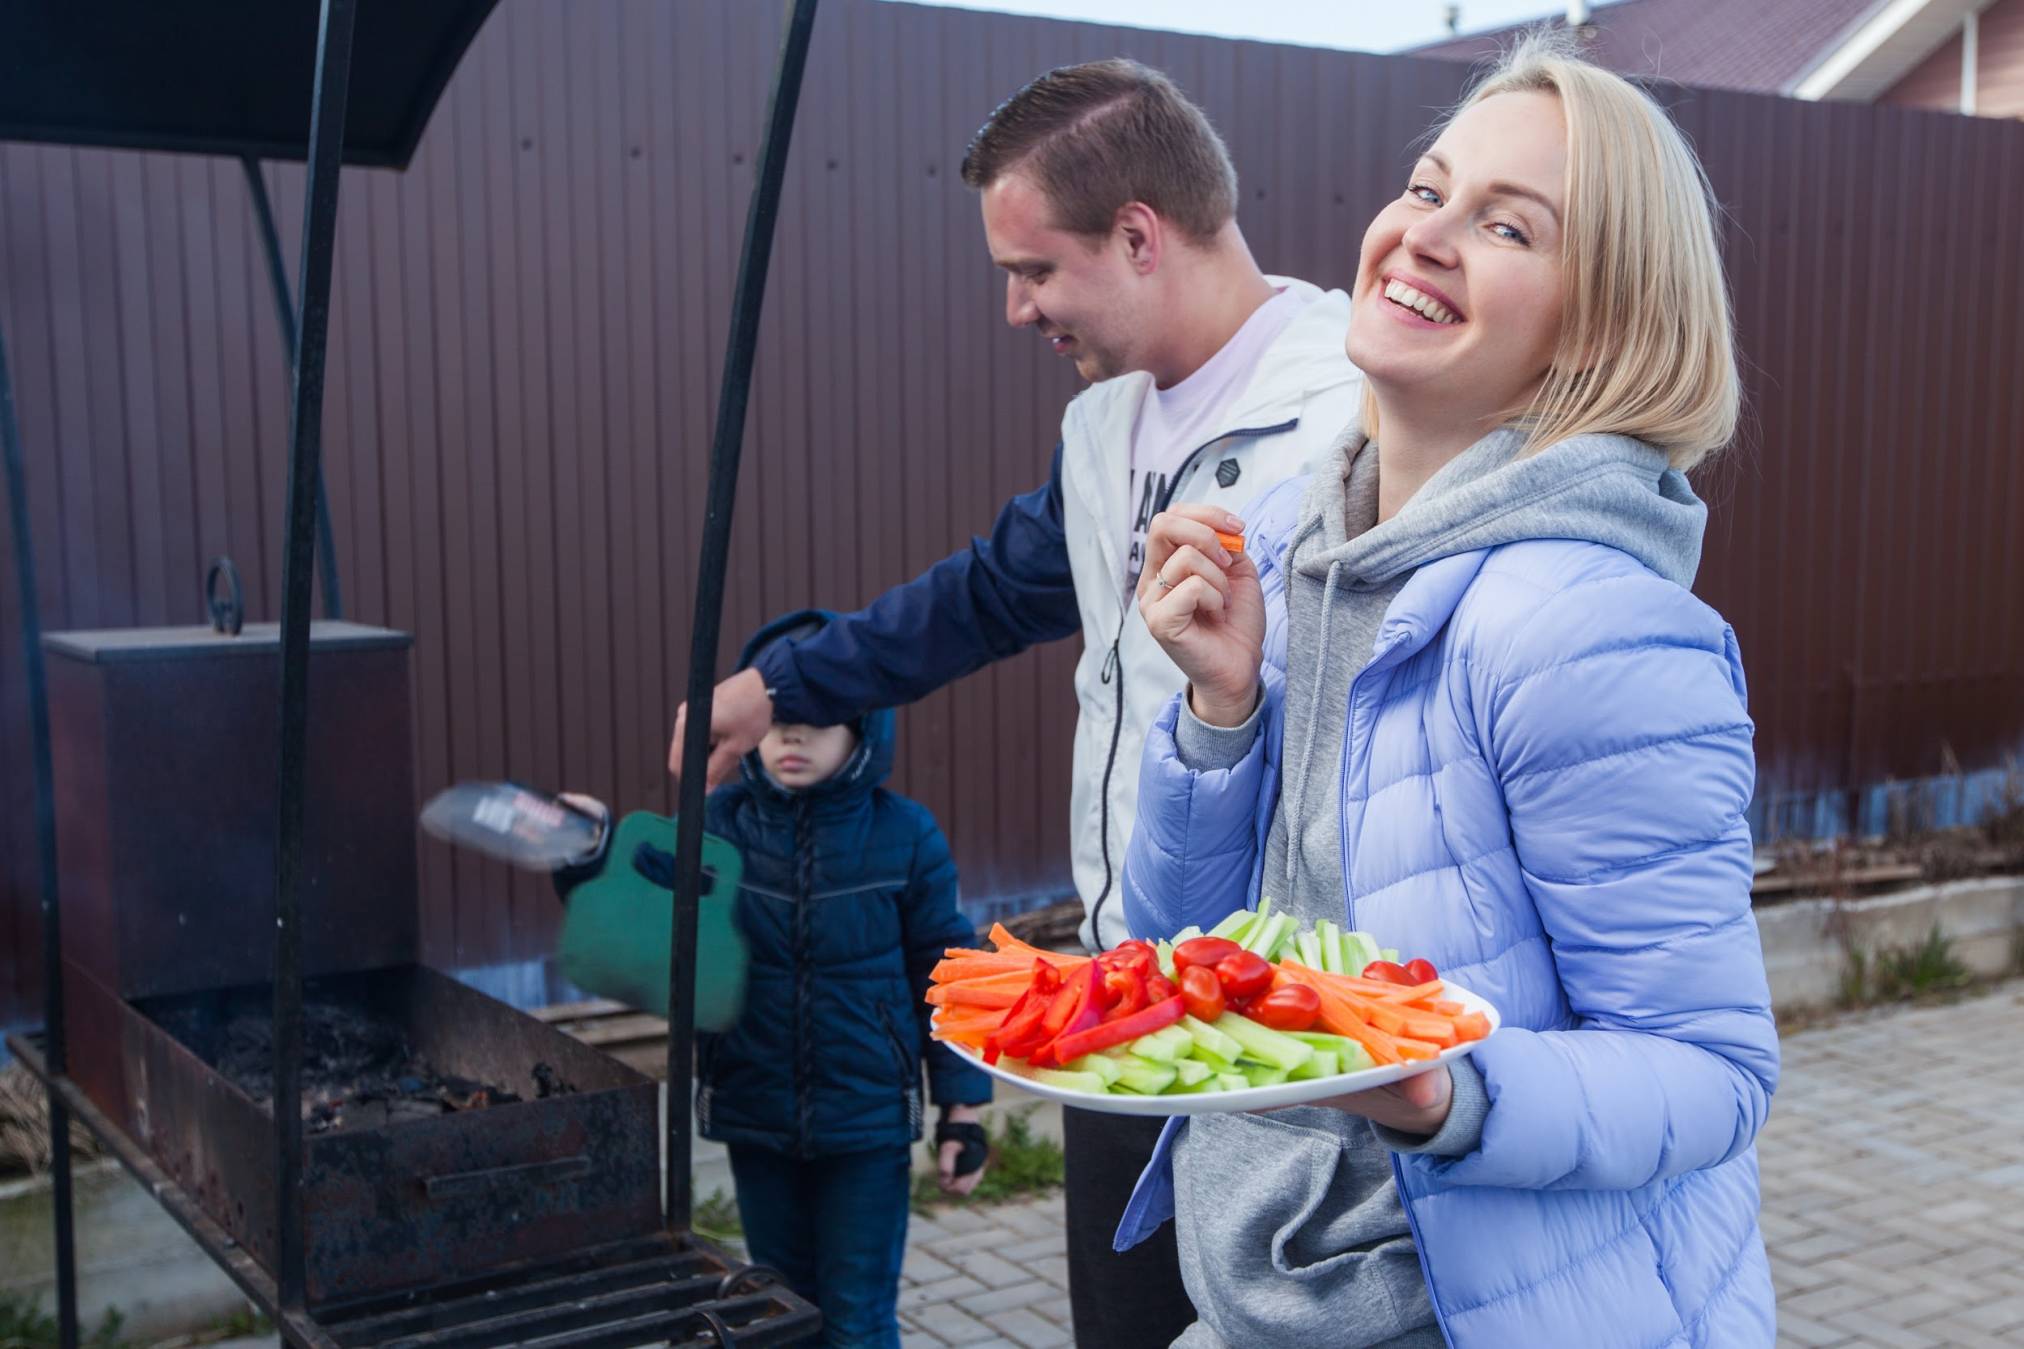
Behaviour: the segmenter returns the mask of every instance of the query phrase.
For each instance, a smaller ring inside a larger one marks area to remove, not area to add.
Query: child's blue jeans
[[[910,1205],[910,1148],[897,1146],[805,1160],[753,1146],[732,1145],[729,1150],[746,1244],[752,1260],[778,1269],[795,1291],[820,1307],[824,1322],[822,1344],[837,1349],[898,1349],[897,1297]]]

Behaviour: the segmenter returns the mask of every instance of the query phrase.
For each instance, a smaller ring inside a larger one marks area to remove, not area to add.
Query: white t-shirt
[[[1144,401],[1132,438],[1127,518],[1123,522],[1126,559],[1125,591],[1128,596],[1136,590],[1144,554],[1147,527],[1172,492],[1173,478],[1191,455],[1212,437],[1233,428],[1220,425],[1231,404],[1247,388],[1263,354],[1304,306],[1301,298],[1290,290],[1281,290],[1257,308],[1228,342],[1191,375],[1168,388],[1151,390]]]

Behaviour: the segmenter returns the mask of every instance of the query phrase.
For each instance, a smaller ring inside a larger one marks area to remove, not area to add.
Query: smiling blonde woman
[[[1170,1124],[1118,1236],[1128,1246],[1172,1214],[1198,1322],[1178,1345],[1749,1346],[1773,1342],[1774,1302],[1760,1233],[1755,1141],[1776,1083],[1779,1053],[1749,900],[1754,763],[1740,658],[1728,625],[1690,593],[1707,513],[1682,474],[1733,436],[1740,399],[1708,185],[1677,127],[1633,86],[1535,39],[1514,52],[1451,116],[1363,239],[1346,350],[1368,379],[1366,413],[1315,473],[1253,503],[1245,555],[1232,557],[1214,535],[1246,523],[1202,506],[1164,513],[1153,524],[1139,603],[1152,633],[1191,681],[1148,736],[1123,900],[1135,936],[1163,936],[1267,895],[1297,916],[1340,920],[1433,963],[1501,1008],[1505,1026],[1469,1058],[1390,1087],[1267,1116],[1206,1115]]]

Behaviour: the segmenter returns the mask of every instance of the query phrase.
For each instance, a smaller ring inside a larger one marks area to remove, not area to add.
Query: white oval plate
[[[1263,1110],[1294,1106],[1387,1084],[1413,1076],[1472,1051],[1483,1039],[1447,1048],[1435,1059],[1383,1066],[1321,1078],[1223,1092],[1144,1096],[1119,1093],[1093,1093],[1045,1084],[1004,1067],[985,1063],[965,1045],[941,1042],[999,1080],[1028,1093],[1068,1105],[1097,1112],[1158,1117]],[[1444,978],[1443,997],[1487,1016],[1493,1036],[1501,1025],[1501,1017],[1491,1003]]]

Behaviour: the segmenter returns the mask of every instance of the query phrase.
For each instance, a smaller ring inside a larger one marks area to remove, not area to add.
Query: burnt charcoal
[[[523,1097],[501,1086],[438,1071],[414,1053],[403,1033],[353,1006],[315,1001],[304,1003],[301,1078],[304,1122],[309,1133],[371,1127],[520,1102]],[[164,1017],[164,1025],[255,1101],[264,1104],[271,1100],[273,1049],[272,1016],[265,1008],[244,1006],[227,1013],[213,1007],[194,1007]],[[533,1074],[542,1096],[575,1091],[544,1063]]]

